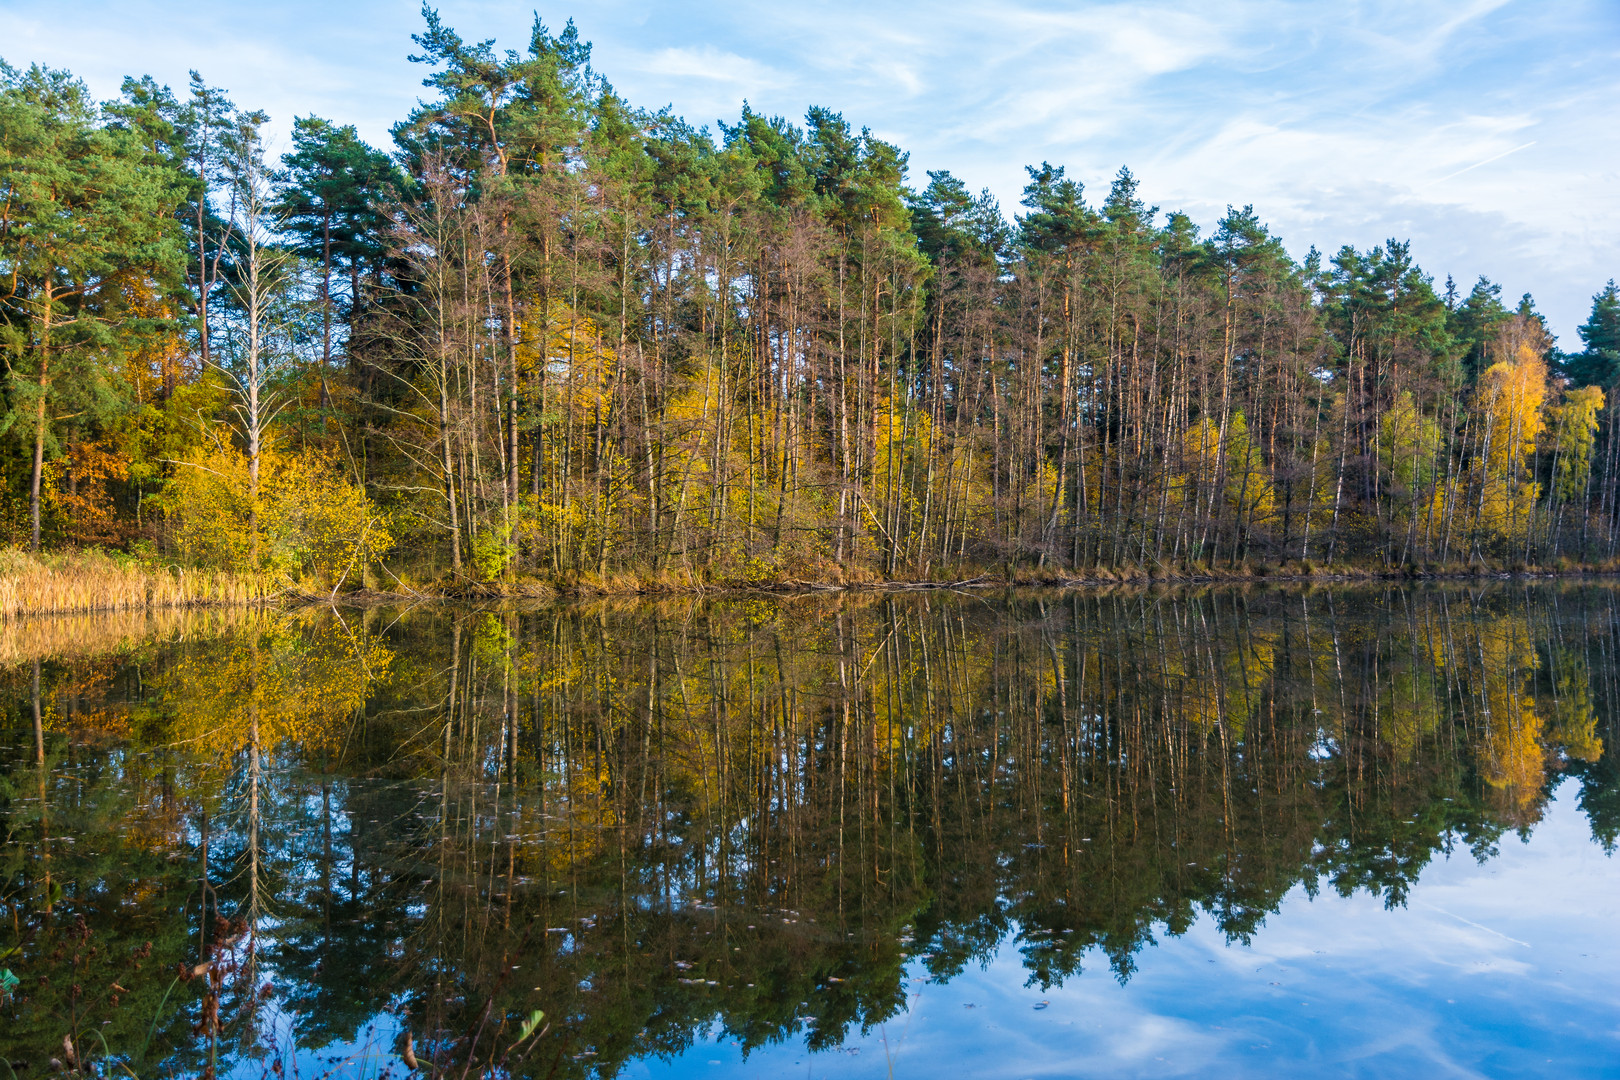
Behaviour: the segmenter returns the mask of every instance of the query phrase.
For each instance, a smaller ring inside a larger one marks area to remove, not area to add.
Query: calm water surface
[[[101,1076],[405,1076],[406,1046],[425,1076],[769,1076],[1620,1076],[1620,773],[1613,758],[1620,691],[1620,590],[1602,585],[1465,588],[858,595],[549,608],[206,613],[68,618],[0,627],[0,966],[17,984],[0,1002],[0,1057],[18,1077],[48,1075],[67,1050]]]

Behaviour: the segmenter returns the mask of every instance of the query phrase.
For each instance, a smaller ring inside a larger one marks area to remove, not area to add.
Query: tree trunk
[[[39,553],[41,541],[41,495],[44,448],[46,439],[47,401],[49,386],[49,343],[53,297],[48,288],[43,295],[44,306],[41,330],[40,355],[39,395],[36,405],[36,427],[30,491],[31,535],[31,551]]]

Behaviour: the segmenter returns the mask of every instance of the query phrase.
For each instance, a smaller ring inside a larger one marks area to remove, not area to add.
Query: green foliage
[[[1453,334],[1464,349],[1463,363],[1470,374],[1479,375],[1492,361],[1489,355],[1490,345],[1500,329],[1508,320],[1511,314],[1500,300],[1501,286],[1491,282],[1482,275],[1462,302],[1450,311],[1448,323]]]
[[[0,65],[0,246],[0,348],[5,358],[0,434],[11,433],[33,444],[30,490],[33,544],[40,541],[40,497],[44,456],[61,453],[54,422],[59,411],[81,420],[107,421],[127,407],[126,382],[116,377],[118,361],[166,323],[160,312],[142,309],[136,299],[173,283],[184,260],[171,215],[182,194],[172,171],[153,160],[135,131],[102,123],[84,85],[66,73],[35,66],[22,72]]]
[[[1576,329],[1585,345],[1585,351],[1565,358],[1565,371],[1577,385],[1593,385],[1610,391],[1620,379],[1620,294],[1612,278],[1603,290],[1593,297],[1592,307],[1588,320]]]
[[[501,579],[517,553],[512,539],[512,525],[502,522],[490,522],[473,537],[471,548],[471,560],[481,582],[493,582]]]

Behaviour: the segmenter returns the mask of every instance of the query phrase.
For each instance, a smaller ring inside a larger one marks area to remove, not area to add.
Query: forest
[[[944,170],[911,177],[906,153],[825,107],[810,107],[801,124],[749,110],[712,130],[626,102],[596,70],[578,30],[536,23],[524,50],[464,40],[426,6],[414,51],[427,91],[379,149],[339,119],[296,117],[289,146],[269,146],[268,119],[196,73],[178,90],[133,76],[106,102],[66,71],[0,65],[0,541],[13,568],[95,551],[102,564],[251,578],[229,589],[594,590],[911,581],[1127,579],[1335,572],[1417,573],[1606,567],[1620,542],[1620,452],[1614,384],[1620,377],[1620,292],[1601,284],[1576,351],[1559,349],[1529,295],[1513,302],[1491,281],[1435,283],[1402,240],[1293,258],[1254,207],[1231,208],[1211,229],[1144,202],[1126,167],[1104,192],[1088,192],[1059,164],[1031,165],[1019,207],[1009,209]]]

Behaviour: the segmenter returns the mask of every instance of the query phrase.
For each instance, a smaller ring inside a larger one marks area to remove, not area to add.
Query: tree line
[[[1283,566],[1400,569],[1606,563],[1620,538],[1620,451],[1612,389],[1620,373],[1620,297],[1611,281],[1595,296],[1579,354],[1559,350],[1529,295],[1512,306],[1495,283],[1435,285],[1403,241],[1293,259],[1252,207],[1232,208],[1210,231],[1144,202],[1127,168],[1097,197],[1055,164],[1034,166],[1013,213],[944,170],[913,182],[904,151],[818,106],[798,124],[750,110],[712,130],[627,103],[597,71],[572,22],[556,33],[537,20],[524,51],[465,41],[427,7],[416,53],[430,93],[378,150],[341,122],[300,116],[284,154],[266,148],[265,113],[239,107],[197,73],[179,93],[144,77],[101,104],[66,71],[0,68],[0,532],[33,548],[96,544],[319,580],[332,588],[364,581],[777,582],[798,580],[957,579],[978,574],[1157,574]]]

